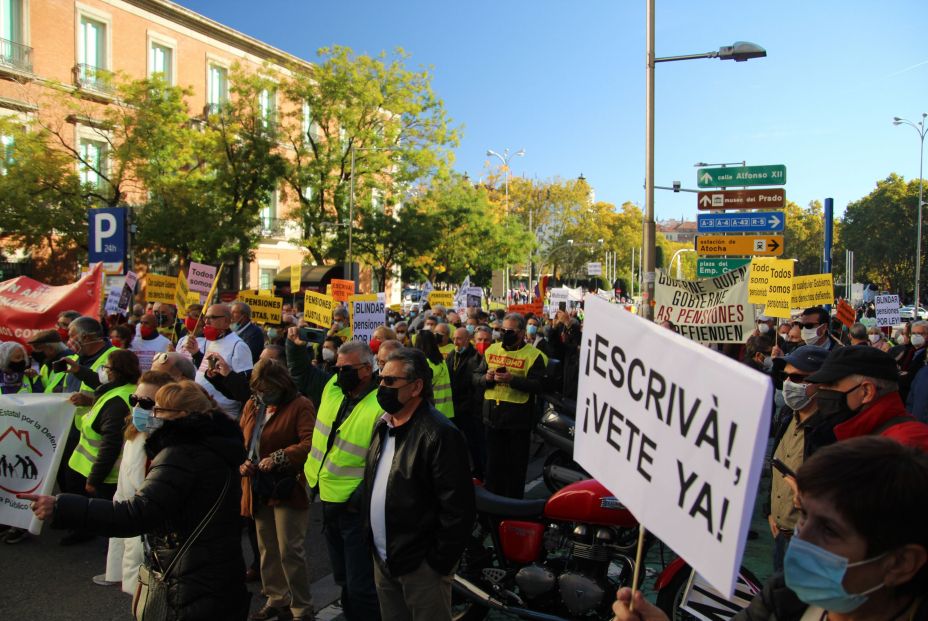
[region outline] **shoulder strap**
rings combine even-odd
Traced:
[[[221,504],[228,492],[231,481],[231,473],[229,470],[223,488],[214,504],[206,514],[202,520],[186,540],[172,560],[170,564],[164,572],[163,577],[166,580],[177,563],[184,555],[207,526],[218,511]]]
[[[892,427],[899,424],[916,420],[914,417],[907,415],[900,415],[891,418],[883,422],[882,424],[872,431],[870,435],[881,435],[883,432]]]

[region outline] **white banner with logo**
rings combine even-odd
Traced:
[[[72,421],[75,407],[68,401],[69,394],[22,394],[0,395],[0,523],[20,528],[26,528],[34,535],[39,534],[43,523],[35,519],[28,502],[17,498],[17,494],[52,494],[58,469],[65,443]]]
[[[654,321],[659,323],[668,320],[673,323],[676,331],[689,339],[704,343],[744,343],[754,329],[754,306],[748,302],[748,265],[715,277],[690,281],[670,278],[665,272],[659,270],[655,288]]]

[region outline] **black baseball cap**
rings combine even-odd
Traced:
[[[833,383],[851,375],[861,375],[874,378],[895,381],[899,381],[899,372],[893,357],[879,349],[864,345],[837,348],[831,351],[821,368],[806,379],[811,383]]]
[[[792,352],[783,358],[783,364],[789,364],[806,373],[813,373],[819,371],[830,353],[826,348],[812,345],[803,345]]]

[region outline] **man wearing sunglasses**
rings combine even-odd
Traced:
[[[362,484],[367,453],[375,424],[384,411],[377,399],[377,368],[375,358],[366,342],[349,340],[338,349],[334,375],[324,387],[317,416],[310,453],[304,468],[308,485],[322,500],[325,537],[336,583],[341,586],[343,611],[349,621],[376,621],[381,619],[367,535],[362,514],[363,494]]]
[[[816,416],[817,405],[813,397],[809,395],[807,377],[821,368],[828,354],[826,349],[814,346],[801,346],[783,358],[774,359],[774,378],[777,385],[782,387],[782,394],[790,415],[780,423],[774,437],[773,457],[779,460],[795,473],[812,451],[811,432],[820,419]],[[782,571],[785,553],[799,516],[795,506],[792,488],[781,473],[773,471],[770,498],[767,509],[770,528],[775,541],[774,554],[774,571]]]
[[[800,316],[801,334],[801,338],[806,345],[812,345],[824,348],[830,350],[835,346],[835,342],[830,337],[828,330],[830,319],[828,312],[821,307],[811,307],[804,310]]]

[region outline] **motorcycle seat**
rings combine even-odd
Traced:
[[[546,499],[515,499],[495,494],[478,485],[475,489],[476,508],[479,512],[501,517],[518,518],[532,518],[542,516],[546,503]]]

